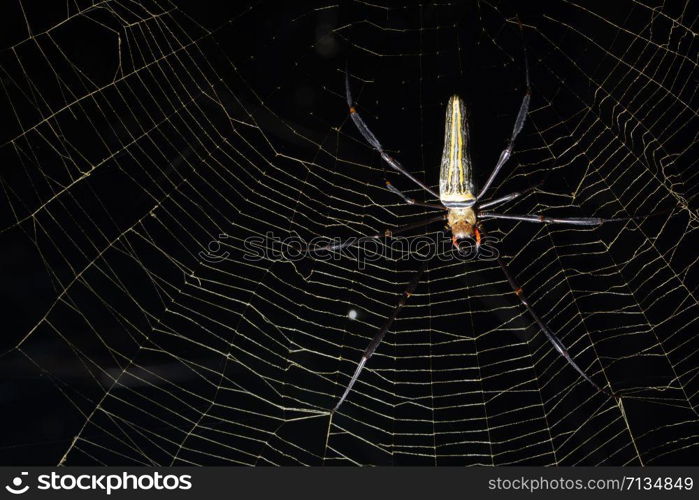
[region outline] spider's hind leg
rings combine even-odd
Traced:
[[[439,200],[439,195],[429,187],[406,170],[401,163],[386,152],[380,142],[366,124],[356,109],[354,105],[350,89],[349,80],[349,73],[346,66],[345,75],[346,98],[350,116],[356,127],[367,142],[380,153],[381,158],[390,166],[418,185],[435,198]]]
[[[508,141],[507,145],[501,153],[499,159],[485,183],[477,195],[477,200],[479,200],[484,196],[501,169],[510,157],[512,153],[515,141],[524,125],[529,108],[532,93],[530,82],[528,58],[525,44],[523,48],[524,53],[525,79],[526,90],[517,115],[511,136]],[[518,21],[520,30],[522,33],[522,24]]]

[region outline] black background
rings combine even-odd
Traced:
[[[514,213],[561,207],[557,214],[608,216],[675,210],[670,222],[644,221],[644,231],[623,232],[624,241],[601,257],[621,264],[653,234],[653,248],[667,259],[644,258],[618,274],[592,276],[603,262],[590,257],[602,247],[576,247],[582,242],[615,241],[619,228],[563,233],[530,241],[531,227],[509,224],[491,226],[520,280],[537,290],[538,307],[557,332],[570,327],[571,306],[559,301],[560,282],[525,265],[556,246],[562,249],[554,267],[583,270],[573,288],[593,291],[628,284],[652,328],[634,330],[635,318],[590,316],[585,327],[600,339],[612,325],[635,332],[593,352],[582,343],[570,349],[600,384],[606,383],[595,360],[601,358],[614,389],[628,394],[623,414],[561,363],[552,377],[545,367],[561,362],[539,334],[527,351],[506,351],[489,336],[478,345],[479,363],[496,377],[487,394],[498,393],[516,377],[542,379],[530,390],[511,396],[518,406],[543,405],[557,453],[552,453],[545,437],[524,438],[526,425],[494,437],[481,430],[532,418],[531,433],[541,431],[540,416],[517,411],[505,399],[489,403],[492,420],[470,435],[457,424],[425,425],[419,412],[406,409],[388,416],[368,398],[335,418],[337,446],[360,464],[445,464],[488,463],[468,456],[472,451],[499,464],[696,464],[697,416],[696,270],[696,244],[689,215],[696,217],[693,128],[663,109],[679,102],[692,109],[697,74],[679,59],[661,62],[677,74],[674,86],[636,90],[637,68],[648,74],[653,44],[628,42],[625,31],[664,40],[661,26],[648,27],[648,11],[625,2],[544,3],[362,4],[179,2],[135,8],[116,3],[75,16],[75,6],[11,2],[4,5],[0,66],[3,70],[2,194],[2,365],[3,432],[0,462],[7,464],[56,464],[70,448],[67,464],[339,463],[327,447],[328,415],[309,418],[281,408],[328,409],[340,394],[359,354],[417,265],[401,261],[359,272],[351,261],[332,269],[308,260],[295,264],[242,265],[239,241],[231,242],[229,263],[218,270],[202,264],[197,254],[221,233],[242,237],[264,233],[347,236],[415,220],[425,210],[403,206],[382,186],[385,178],[421,200],[424,195],[387,169],[347,120],[343,71],[347,63],[358,108],[384,145],[418,177],[435,186],[441,152],[444,104],[456,92],[468,100],[476,181],[481,184],[507,140],[523,93],[524,47],[528,54],[533,91],[532,112],[508,172],[495,185],[499,194],[543,183],[544,194],[526,198]],[[453,331],[457,322],[442,315],[512,304],[493,263],[474,276],[448,282],[453,266],[430,267],[427,290],[447,302],[408,316],[401,329]],[[344,440],[343,431],[385,445],[386,435],[434,432],[440,458],[398,450],[390,453]],[[429,338],[392,353],[423,369],[419,348],[434,343],[435,360],[451,349]],[[626,309],[625,299],[581,293],[581,310]],[[519,310],[477,315],[477,333],[499,327]],[[466,397],[432,419],[444,422],[466,418],[472,402]],[[121,372],[138,373],[125,394],[107,390]],[[301,329],[307,353],[288,354],[288,334]],[[271,369],[264,350],[289,364],[267,374],[281,385],[269,384],[257,375]],[[645,134],[625,122],[633,114],[661,144],[658,157]],[[340,320],[353,335],[318,341]],[[356,327],[343,318],[349,305],[367,313]],[[519,373],[518,356],[534,356],[536,371]],[[440,437],[461,433],[462,445],[440,448]],[[194,440],[184,432],[203,415],[201,437]],[[589,171],[611,182],[599,192],[586,175]],[[617,105],[604,100],[592,81],[603,81]],[[117,74],[134,73],[122,89],[108,85]],[[690,59],[696,48],[668,36]],[[205,384],[186,367],[206,367]],[[333,372],[334,385],[307,372]],[[515,332],[520,342],[531,338],[536,328]],[[680,4],[664,7],[668,17],[681,15]],[[518,315],[510,326],[524,328],[531,320]],[[587,426],[571,443],[566,430]],[[562,201],[557,194],[577,191],[580,198]],[[599,55],[625,53],[625,63]],[[428,297],[415,297],[415,307],[428,306]],[[384,288],[372,298],[362,286]],[[646,264],[664,272],[645,277]],[[151,237],[168,259],[144,242]],[[621,436],[628,421],[635,439]],[[643,351],[617,364],[608,360]],[[314,356],[314,349],[345,361]],[[246,303],[256,310],[242,321]],[[396,395],[374,393],[394,404]],[[623,143],[632,159],[616,150]]]

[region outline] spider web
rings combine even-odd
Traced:
[[[697,69],[696,12],[689,1],[559,2],[542,10],[521,10],[496,2],[389,3],[205,5],[107,0],[52,3],[7,2],[0,68],[3,94],[2,233],[6,349],[1,361],[8,405],[2,453],[4,463],[121,464],[277,464],[596,465],[696,463],[699,428],[697,305]],[[500,195],[541,183],[539,189],[504,207],[503,212],[618,217],[667,211],[655,217],[588,228],[494,221],[486,226],[531,303],[592,379],[623,396],[619,404],[594,391],[553,349],[513,295],[496,263],[432,259],[419,285],[337,414],[330,415],[369,340],[383,323],[418,266],[403,254],[371,259],[362,266],[351,256],[330,260],[245,259],[247,237],[357,236],[420,220],[431,210],[407,205],[384,187],[384,178],[421,201],[425,195],[385,166],[348,119],[344,97],[345,61],[360,112],[387,149],[417,177],[436,186],[446,99],[456,91],[467,99],[471,116],[471,152],[478,182],[483,183],[508,138],[523,92],[523,53],[527,47],[534,99],[524,129],[492,192]]]

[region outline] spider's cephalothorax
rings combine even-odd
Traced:
[[[448,210],[447,222],[452,232],[452,240],[456,246],[458,240],[469,238],[480,240],[476,214],[473,208],[477,198],[473,193],[472,168],[469,153],[469,142],[467,111],[464,102],[458,95],[453,95],[449,100],[446,110],[445,123],[444,146],[440,170],[440,201]]]
[[[478,231],[476,224],[476,216],[475,211],[471,208],[452,208],[448,210],[447,222],[452,232],[453,240],[460,240],[466,238],[475,238]]]

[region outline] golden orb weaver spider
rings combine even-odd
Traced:
[[[551,217],[533,214],[507,214],[483,210],[494,208],[530,192],[535,187],[484,201],[484,196],[512,153],[515,140],[524,126],[531,99],[529,72],[525,48],[525,80],[526,90],[517,114],[512,133],[495,166],[481,189],[477,191],[474,184],[473,171],[469,153],[469,132],[466,105],[458,95],[453,95],[449,100],[446,108],[444,142],[439,179],[439,194],[408,172],[401,163],[387,152],[357,111],[352,98],[349,81],[349,71],[345,68],[345,85],[346,99],[351,119],[362,136],[379,154],[383,161],[439,201],[439,204],[420,203],[408,197],[386,180],[386,187],[407,203],[447,211],[443,215],[372,235],[366,238],[379,238],[445,220],[452,233],[452,242],[458,249],[460,240],[473,240],[477,253],[484,235],[481,223],[482,219],[500,219],[549,224],[566,224],[580,226],[596,226],[608,222],[625,221],[643,219],[653,215],[611,218],[587,217]],[[600,393],[618,401],[619,396],[609,389],[601,387],[576,363],[561,340],[544,322],[528,302],[522,288],[516,281],[499,254],[495,259],[515,295],[553,347],[577,373]],[[365,349],[345,390],[331,412],[337,411],[349,394],[367,362],[374,353],[407,300],[416,288],[426,267],[424,262],[421,269],[415,273],[392,312]],[[341,243],[323,246],[320,250],[335,250],[356,244],[356,239]]]

